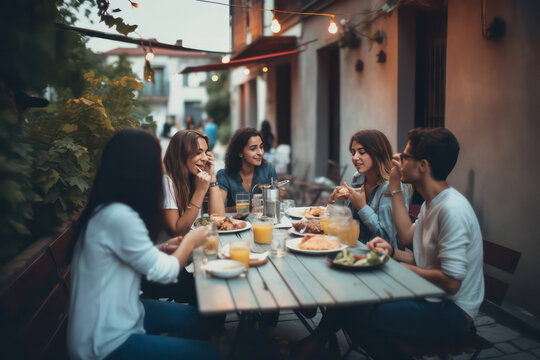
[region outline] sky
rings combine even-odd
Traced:
[[[110,0],[110,9],[120,8],[122,11],[111,15],[123,17],[125,23],[139,25],[135,33],[131,33],[127,36],[136,38],[141,37],[147,39],[154,38],[161,42],[175,44],[177,40],[182,40],[184,47],[206,50],[225,52],[229,52],[231,47],[230,42],[229,7],[220,5],[201,2],[194,0],[132,0],[140,5],[134,9],[127,0]],[[80,15],[79,20],[75,26],[111,33],[118,34],[114,28],[108,28],[104,23],[100,23],[96,8],[91,9],[92,14],[90,19]],[[119,47],[132,47],[136,46],[127,43],[95,38],[90,38],[88,45],[94,52],[103,52]],[[228,0],[217,0],[222,3],[228,3]],[[94,20],[93,25],[90,20]]]

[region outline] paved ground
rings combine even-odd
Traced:
[[[512,329],[498,323],[491,317],[482,313],[475,320],[478,333],[495,345],[493,348],[481,351],[478,359],[514,359],[519,360],[540,359],[540,339],[534,339],[524,336]],[[279,337],[289,341],[295,341],[306,337],[309,333],[300,321],[292,311],[281,311],[278,325],[270,331],[270,335]],[[261,353],[277,355],[278,344],[272,340],[257,339],[254,334],[243,334],[239,341],[241,348],[240,353],[246,355],[246,359],[259,357]],[[222,352],[225,356],[235,340],[239,322],[235,313],[227,316],[224,335],[221,340],[220,347]],[[338,338],[341,356],[347,351],[348,345],[341,330],[338,334]],[[367,358],[353,351],[347,358],[351,360],[360,360]],[[320,312],[312,319],[307,320],[314,328],[320,319]],[[451,359],[469,359],[471,354],[464,354],[451,357]],[[423,359],[439,359],[439,357],[426,357]],[[250,351],[254,352],[249,356]]]

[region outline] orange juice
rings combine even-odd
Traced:
[[[271,236],[273,229],[273,224],[254,224],[253,227],[254,236],[254,240],[256,243],[267,244],[271,243]]]
[[[250,249],[249,247],[239,246],[235,246],[231,244],[230,251],[230,256],[231,260],[234,260],[242,262],[246,267],[247,270],[249,267],[249,263]]]
[[[353,220],[350,220],[346,222],[340,222],[334,221],[329,223],[328,231],[329,235],[332,235],[338,237],[340,242],[344,245],[351,246],[356,246],[359,234],[359,223]]]
[[[327,216],[321,216],[320,218],[320,222],[323,229],[324,234],[327,235],[328,235],[329,221],[329,217]]]

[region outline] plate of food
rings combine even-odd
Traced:
[[[296,207],[287,209],[285,213],[289,216],[293,218],[299,218],[318,219],[321,215],[326,214],[327,211],[325,207],[314,206],[316,207]]]
[[[212,222],[217,224],[218,232],[221,234],[232,233],[244,231],[249,229],[252,227],[250,223],[246,221],[235,219],[229,216],[222,216],[212,215],[209,217],[202,217],[196,220],[193,226],[194,228],[207,225]]]
[[[325,234],[319,220],[309,219],[303,219],[297,222],[292,222],[293,228],[289,229],[289,233],[300,236],[311,235],[318,235]]]
[[[286,241],[286,245],[289,250],[301,253],[320,255],[324,254],[328,254],[341,251],[347,247],[339,243],[338,238],[333,236],[319,235],[307,235],[302,238],[297,238]]]
[[[202,268],[213,276],[221,278],[233,278],[239,276],[245,269],[245,265],[239,261],[231,260],[214,260],[207,263]]]
[[[368,250],[357,250],[345,249],[338,253],[329,255],[328,254],[327,260],[331,266],[341,269],[352,271],[372,270],[380,267],[387,262],[389,258],[388,254],[382,254]]]

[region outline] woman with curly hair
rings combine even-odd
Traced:
[[[234,212],[236,203],[236,194],[241,193],[262,193],[261,185],[269,184],[272,179],[277,182],[277,175],[273,165],[264,159],[264,145],[261,133],[257,129],[251,128],[244,128],[236,131],[233,135],[227,149],[225,161],[225,169],[220,170],[217,175],[217,179],[221,190],[222,198],[228,211]],[[285,189],[280,189],[281,194]]]

